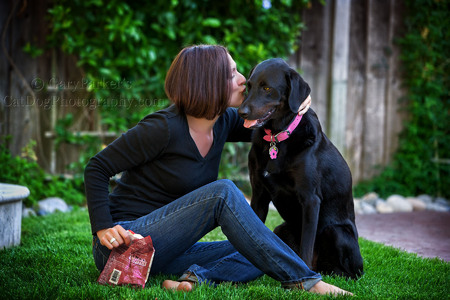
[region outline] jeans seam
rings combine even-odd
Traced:
[[[211,271],[217,268],[222,265],[226,262],[229,261],[229,257],[227,255],[227,257],[220,259],[215,265],[210,268]]]
[[[208,252],[212,250],[220,249],[221,248],[228,247],[228,245],[222,244],[224,245],[220,245],[220,247],[213,247],[215,248],[209,247],[208,248],[206,247],[202,248],[201,251],[187,251],[192,248],[190,248],[184,253],[189,254],[193,254],[197,253]],[[215,244],[214,246],[216,246]]]
[[[95,263],[97,264],[95,257],[97,257],[97,259],[101,259],[101,263],[104,267],[105,266],[109,258],[109,256],[105,256],[102,250],[101,251],[101,247],[105,247],[101,245],[99,240],[100,239],[96,238],[96,241],[93,247],[93,251],[94,259]]]
[[[97,240],[95,244],[95,249],[96,253],[99,253],[102,257],[102,258],[107,260],[108,259],[101,250],[100,248],[102,247],[102,246],[99,241],[97,237]]]

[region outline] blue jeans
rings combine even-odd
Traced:
[[[155,255],[151,271],[151,275],[160,273],[180,275],[189,271],[195,274],[200,282],[220,283],[225,281],[240,282],[245,282],[253,280],[265,274],[279,281],[285,286],[300,283],[307,290],[321,280],[321,275],[310,270],[302,260],[258,218],[246,201],[240,190],[230,180],[219,180],[200,188],[144,216],[133,221],[126,221],[115,223],[144,236],[151,235],[155,251]],[[110,250],[100,244],[98,238],[94,236],[93,254],[96,265],[99,270],[103,269],[109,256]],[[205,235],[219,225],[228,240],[215,242],[197,242]]]

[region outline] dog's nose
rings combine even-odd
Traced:
[[[245,105],[241,105],[238,110],[238,113],[241,118],[246,119],[247,119],[249,112],[249,110],[247,106]]]

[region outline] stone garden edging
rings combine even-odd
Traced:
[[[372,192],[365,195],[361,198],[355,198],[354,201],[355,213],[358,214],[391,213],[400,212],[407,212],[431,210],[431,211],[448,212],[450,211],[450,204],[448,200],[440,197],[434,198],[428,195],[420,195],[416,197],[406,197],[396,194],[389,196],[386,200],[379,197],[378,193]]]

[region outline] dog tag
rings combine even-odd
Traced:
[[[275,143],[271,141],[269,151],[269,155],[272,160],[277,158],[278,148],[277,148]]]

